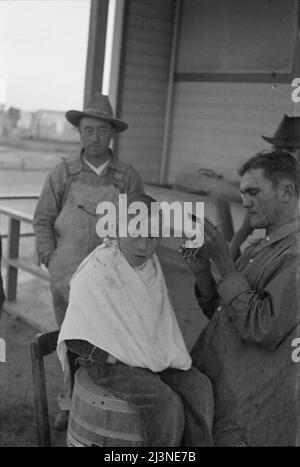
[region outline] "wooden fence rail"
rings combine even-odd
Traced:
[[[50,280],[48,272],[44,270],[37,264],[32,264],[19,258],[20,237],[34,236],[34,231],[21,233],[21,222],[33,226],[33,216],[6,206],[0,205],[0,215],[5,215],[8,219],[8,234],[1,237],[8,237],[7,252],[7,256],[2,259],[7,268],[6,283],[6,296],[8,301],[14,301],[17,297],[17,289],[18,269],[24,270],[32,275],[49,282]],[[215,208],[217,219],[223,221],[220,229],[228,241],[230,241],[234,231],[230,203],[227,199],[219,196],[213,200]],[[147,186],[147,191],[160,201],[172,197],[185,199],[192,199],[193,195],[188,193],[182,193],[171,190],[164,189],[158,186]],[[7,200],[32,200],[40,198],[38,193],[0,194],[0,201]]]
[[[26,236],[34,236],[34,232],[21,233],[21,222],[33,226],[33,216],[6,206],[0,205],[0,215],[5,215],[8,219],[8,234],[2,237],[8,237],[7,250],[7,255],[3,258],[3,262],[6,266],[7,270],[6,279],[6,296],[8,301],[14,301],[17,297],[17,287],[18,269],[23,270],[43,280],[49,281],[49,274],[39,266],[20,259],[19,254],[20,238]],[[0,195],[0,201],[7,200],[19,200],[38,199],[39,195],[31,193],[29,194],[24,194],[6,194]]]

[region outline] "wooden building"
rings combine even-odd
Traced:
[[[92,0],[90,30],[86,77],[85,100],[102,84],[103,71],[107,70],[107,51],[105,56],[107,29],[114,24],[108,92],[119,117],[127,121],[130,127],[117,141],[116,148],[120,158],[133,163],[148,183],[172,185],[183,174],[194,173],[201,168],[209,168],[231,180],[237,180],[236,169],[239,163],[258,151],[269,147],[260,135],[272,136],[284,114],[296,115],[297,107],[291,98],[293,78],[297,76],[298,59],[296,49],[299,20],[299,0]]]

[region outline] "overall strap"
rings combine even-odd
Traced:
[[[74,179],[74,175],[79,173],[81,169],[81,163],[80,159],[76,158],[77,159],[68,159],[64,158],[62,159],[65,165],[67,174],[67,178],[61,203],[61,209],[62,209],[66,201],[69,191],[71,185]]]

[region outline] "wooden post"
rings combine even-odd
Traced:
[[[87,56],[85,81],[84,104],[87,104],[90,98],[97,90],[101,91],[103,74],[106,39],[107,16],[108,12],[108,6],[109,0],[91,0],[91,8],[89,30],[89,35]]]
[[[170,58],[169,68],[168,85],[166,103],[166,107],[164,125],[164,132],[162,150],[161,157],[160,172],[160,176],[159,183],[162,185],[167,182],[169,158],[169,144],[171,124],[173,102],[174,86],[174,77],[176,69],[177,53],[179,37],[180,22],[181,18],[182,0],[175,0],[173,24],[172,38]]]
[[[126,0],[116,0],[109,3],[108,18],[105,56],[102,93],[110,95],[109,96],[110,101],[115,113],[119,113],[118,104],[119,83],[121,62],[123,49],[123,31]]]
[[[35,405],[37,422],[37,429],[38,447],[51,447],[51,438],[50,434],[49,421],[47,397],[45,377],[44,364],[43,359],[40,354],[39,347],[39,334],[31,345],[31,358],[32,364],[33,384]]]
[[[20,227],[20,220],[10,217],[9,222],[8,248],[8,253],[7,255],[8,261],[11,259],[18,259],[19,253]],[[17,294],[17,284],[18,268],[9,264],[8,262],[7,268],[6,289],[6,296],[8,301],[16,300]]]

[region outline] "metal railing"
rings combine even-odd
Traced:
[[[6,276],[6,297],[8,301],[14,301],[17,297],[17,289],[18,269],[23,270],[43,280],[49,281],[49,275],[47,271],[42,270],[40,266],[27,262],[19,258],[20,237],[34,236],[34,232],[21,233],[21,222],[33,226],[33,216],[24,213],[15,209],[0,205],[0,215],[5,215],[8,219],[8,235],[2,235],[2,238],[8,237],[7,250],[7,256],[2,258],[3,264],[5,264],[7,269]],[[27,194],[21,193],[19,194],[8,194],[0,195],[0,201],[7,200],[19,200],[38,199],[40,194],[32,193]]]

